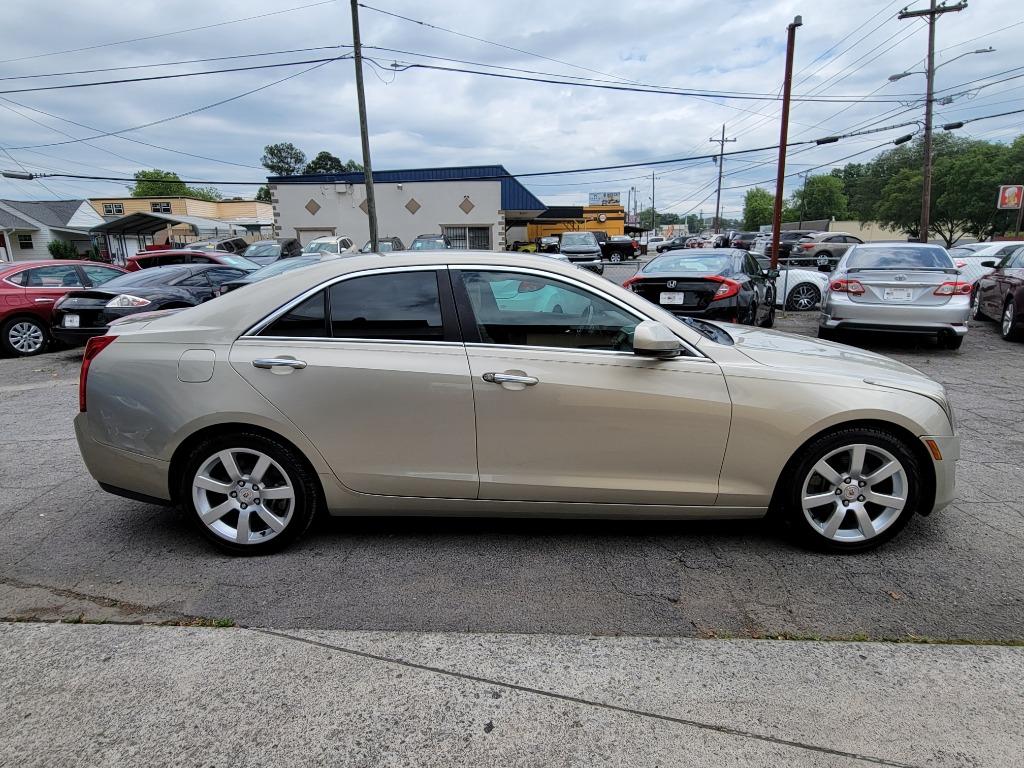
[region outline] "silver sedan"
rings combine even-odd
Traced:
[[[76,433],[87,468],[105,490],[148,502],[181,505],[208,540],[233,554],[259,553],[281,548],[299,537],[316,515],[465,515],[755,519],[774,509],[800,539],[815,547],[842,551],[867,549],[891,538],[917,514],[929,514],[952,501],[959,445],[944,388],[907,366],[862,350],[759,329],[677,318],[644,299],[583,270],[546,257],[447,250],[328,260],[272,278],[172,315],[136,315],[90,341],[84,355]]]
[[[963,277],[944,247],[912,243],[869,243],[853,246],[840,261],[832,275],[819,320],[819,337],[833,339],[838,331],[888,331],[937,335],[939,343],[950,349],[959,349],[968,330],[967,322],[971,308],[972,283]]]

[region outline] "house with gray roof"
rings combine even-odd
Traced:
[[[40,201],[0,200],[0,261],[12,261],[52,258],[47,247],[52,240],[62,240],[72,242],[81,254],[85,254],[91,247],[90,229],[105,222],[89,202],[84,200],[46,200]]]

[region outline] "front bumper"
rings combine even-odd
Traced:
[[[930,456],[933,456],[928,443],[933,442],[941,453],[942,460],[932,459],[936,482],[935,497],[932,507],[928,510],[922,510],[923,515],[942,510],[952,502],[955,496],[956,486],[956,463],[960,456],[960,439],[957,435],[950,436],[922,436],[921,439]]]
[[[604,261],[600,258],[594,258],[576,259],[569,255],[569,261],[572,265],[597,272],[599,274],[603,274],[604,268]]]
[[[98,442],[88,434],[88,413],[79,413],[74,420],[75,433],[81,454],[89,472],[100,485],[112,492],[137,498],[144,497],[155,502],[170,503],[169,478],[170,463],[121,449]]]
[[[936,333],[951,332],[962,336],[968,332],[967,322],[970,312],[970,296],[953,296],[946,304],[932,306],[858,303],[841,294],[829,293],[824,301],[819,322],[819,327],[831,329],[868,330],[914,333]]]

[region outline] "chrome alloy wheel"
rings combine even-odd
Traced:
[[[790,293],[788,304],[793,309],[800,311],[807,311],[813,309],[820,298],[819,291],[813,286],[809,284],[801,284],[794,288]]]
[[[13,324],[8,331],[8,340],[11,346],[21,354],[33,354],[41,350],[45,341],[44,333],[41,327],[34,323],[27,321],[21,321]]]
[[[246,448],[234,448],[220,451],[209,457],[200,467],[192,480],[192,497],[195,508],[202,522],[219,537],[238,544],[245,545],[268,541],[283,531],[292,519],[295,507],[295,491],[291,480],[280,464],[262,452]]]
[[[1002,318],[1002,335],[1007,338],[1012,332],[1015,321],[1014,305],[1012,301],[1006,305]]]
[[[832,451],[816,463],[804,480],[801,492],[801,503],[804,516],[815,531],[829,540],[845,543],[864,542],[880,534],[894,523],[903,511],[907,501],[909,484],[905,468],[895,456],[880,447],[866,444],[852,444]]]

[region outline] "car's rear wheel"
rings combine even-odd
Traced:
[[[29,356],[38,354],[45,350],[48,338],[47,331],[41,321],[31,317],[16,317],[4,323],[0,332],[0,346],[6,354],[17,356]]]
[[[785,492],[787,518],[793,530],[804,543],[815,548],[833,551],[861,551],[875,547],[894,537],[906,524],[917,509],[924,481],[917,458],[903,440],[884,430],[873,428],[848,428],[821,436],[808,445],[793,467]]]
[[[622,256],[617,253],[612,253],[609,258],[610,261],[614,263],[618,263],[622,261]]]
[[[1024,335],[1020,326],[1020,318],[1016,315],[1013,297],[1011,297],[1004,307],[1000,325],[1000,330],[1002,338],[1008,341],[1020,341]]]
[[[205,440],[191,452],[181,478],[180,499],[203,535],[220,549],[235,555],[263,554],[283,549],[307,529],[319,507],[319,490],[315,476],[304,459],[293,448],[262,434],[239,432]]]
[[[819,326],[817,332],[818,338],[828,341],[835,341],[839,339],[839,333],[836,329]]]
[[[940,335],[938,339],[939,345],[945,349],[954,350],[958,349],[962,346],[964,337],[955,333],[947,332]]]
[[[821,296],[820,290],[814,285],[810,283],[802,283],[795,286],[790,292],[786,304],[787,309],[793,311],[808,311],[813,309],[820,302]]]
[[[990,319],[984,312],[981,306],[980,295],[980,291],[976,286],[971,299],[972,315],[973,319],[980,321],[987,321]]]

